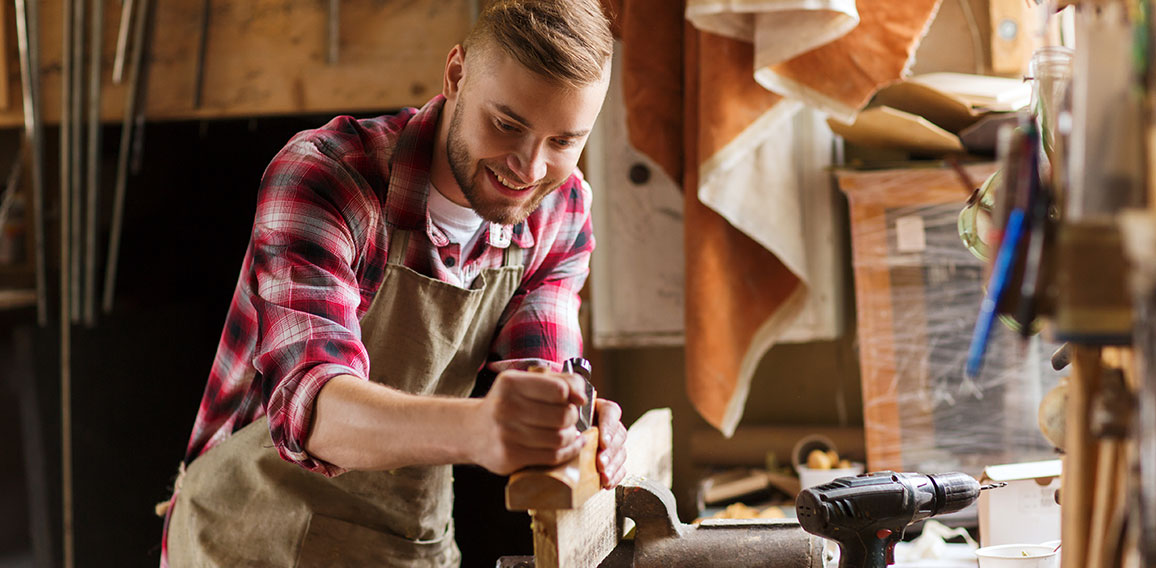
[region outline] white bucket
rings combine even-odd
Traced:
[[[1054,546],[1049,546],[1030,544],[1006,544],[981,548],[976,551],[979,562],[979,568],[1058,568],[1057,555]]]

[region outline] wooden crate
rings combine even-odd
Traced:
[[[963,182],[960,175],[947,167],[837,173],[838,183],[849,199],[867,459],[869,470],[959,470],[978,473],[985,464],[1017,461],[1027,456],[1050,457],[1050,449],[1036,427],[1036,407],[1039,397],[1059,378],[1039,361],[1051,354],[1048,346],[1037,342],[1023,352],[1013,332],[997,324],[983,371],[974,383],[963,378],[963,364],[983,293],[984,267],[959,241],[955,222],[972,189],[996,170],[994,164],[978,164],[965,167],[970,183]]]

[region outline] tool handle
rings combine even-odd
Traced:
[[[861,536],[862,546],[857,543],[849,543],[839,542],[840,552],[839,568],[884,568],[893,563],[893,551],[895,544],[900,538],[887,529],[888,535],[884,538],[879,538],[874,534]]]

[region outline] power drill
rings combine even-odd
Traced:
[[[796,498],[796,511],[799,523],[809,533],[836,541],[840,548],[840,568],[883,568],[894,563],[894,545],[902,539],[907,526],[923,519],[963,509],[975,501],[982,490],[998,487],[1006,484],[981,485],[971,476],[961,473],[924,474],[884,471],[837,479],[826,484],[804,489]]]

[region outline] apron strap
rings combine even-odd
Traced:
[[[410,231],[406,230],[399,230],[394,232],[393,236],[389,245],[387,264],[404,265],[404,256],[407,250],[410,235]]]
[[[503,267],[516,267],[522,264],[524,253],[525,250],[511,243],[505,248],[503,255]]]

